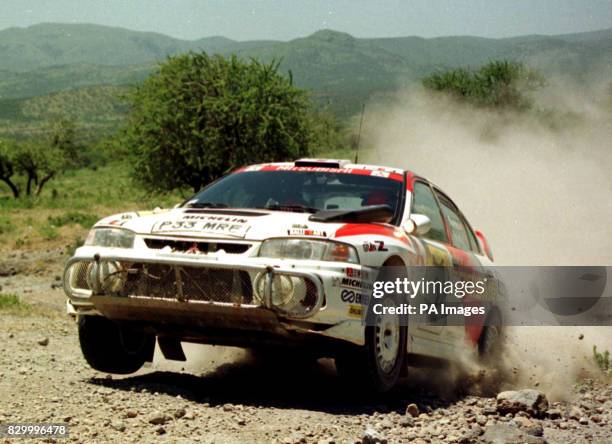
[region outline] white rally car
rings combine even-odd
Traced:
[[[66,264],[64,283],[69,313],[77,318],[81,348],[88,363],[100,372],[131,374],[152,358],[156,338],[166,359],[185,360],[181,342],[188,342],[258,348],[284,347],[301,353],[334,358],[339,372],[381,392],[393,387],[409,362],[448,360],[465,353],[465,348],[482,353],[490,351],[499,336],[499,320],[462,326],[406,324],[393,315],[370,323],[364,322],[364,311],[368,302],[366,276],[384,269],[406,270],[414,266],[433,265],[450,269],[491,265],[492,255],[483,234],[474,231],[452,200],[432,183],[410,172],[393,168],[350,163],[344,160],[305,159],[290,163],[272,163],[244,167],[216,181],[174,209],[119,214],[102,219],[93,227],[85,243]],[[486,316],[500,316],[494,309]]]

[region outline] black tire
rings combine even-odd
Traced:
[[[504,345],[504,339],[501,320],[500,316],[495,311],[487,321],[479,338],[478,347],[480,361],[490,367],[495,368],[500,366]]]
[[[353,389],[358,388],[377,393],[387,393],[396,386],[405,367],[408,335],[407,318],[402,316],[393,316],[375,315],[372,310],[368,310],[370,315],[364,332],[365,346],[338,355],[335,360],[336,370],[340,377],[353,385]],[[386,305],[399,305],[400,300],[392,294],[374,302]],[[393,276],[387,276],[383,279],[393,280]]]
[[[341,379],[351,384],[353,390],[360,389],[366,392],[383,393],[390,392],[397,384],[405,364],[405,349],[407,341],[407,334],[405,326],[400,327],[400,339],[398,352],[394,362],[390,369],[384,369],[380,364],[378,357],[379,353],[375,338],[377,336],[376,327],[367,326],[365,334],[366,336],[366,344],[357,350],[339,355],[335,358],[335,364],[337,372]]]
[[[146,361],[151,361],[153,356],[155,341],[155,336],[127,329],[101,316],[79,316],[78,323],[79,340],[83,356],[91,367],[102,372],[118,374],[128,374],[133,373],[140,369]]]

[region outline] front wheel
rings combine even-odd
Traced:
[[[96,370],[107,373],[126,374],[135,372],[141,368],[146,361],[151,361],[154,353],[155,337],[145,333],[131,330],[121,326],[101,316],[79,316],[78,323],[79,341],[83,355],[90,366]]]
[[[342,354],[336,357],[335,362],[337,371],[341,378],[355,383],[367,390],[382,393],[388,392],[397,384],[405,364],[407,341],[407,328],[402,321],[400,315],[376,315],[371,324],[365,327],[365,345],[356,350]],[[390,297],[383,302],[383,306],[394,304]]]

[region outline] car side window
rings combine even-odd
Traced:
[[[462,219],[466,228],[470,242],[470,247],[473,252],[479,254],[483,254],[480,250],[478,242],[475,235],[471,229],[464,216]]]
[[[422,182],[415,182],[414,187],[414,198],[411,212],[426,215],[431,221],[431,229],[424,237],[441,242],[448,242],[444,223],[438,204],[430,187],[426,184]]]
[[[449,203],[441,196],[439,196],[442,208],[442,211],[449,225],[451,231],[453,244],[455,247],[469,252],[472,249],[466,228],[460,216],[453,206]]]

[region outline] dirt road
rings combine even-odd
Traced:
[[[70,442],[203,442],[207,443],[270,442],[286,443],[431,442],[612,442],[612,386],[599,382],[583,381],[575,388],[573,399],[562,403],[551,403],[540,420],[525,413],[505,414],[498,410],[495,397],[481,397],[449,390],[448,382],[436,372],[415,370],[394,396],[383,400],[361,397],[359,387],[345,387],[339,382],[330,362],[318,362],[306,367],[283,363],[263,363],[236,349],[189,347],[190,360],[186,366],[159,360],[137,374],[124,377],[111,376],[91,370],[81,356],[74,322],[64,315],[64,296],[58,285],[64,255],[59,251],[17,254],[10,258],[0,257],[0,284],[4,293],[15,293],[35,308],[27,315],[0,313],[0,422],[48,422],[69,424]],[[42,262],[44,272],[36,271]]]

